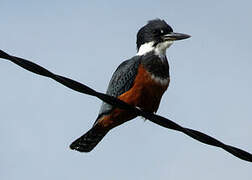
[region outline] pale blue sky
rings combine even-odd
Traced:
[[[171,81],[169,89],[163,97],[158,114],[167,117],[184,126],[199,130],[218,138],[224,142],[252,152],[252,110],[252,55],[251,46],[252,38],[252,1],[188,1],[184,0],[172,1],[91,1],[31,1],[0,0],[0,14],[1,20],[0,37],[0,48],[11,54],[29,59],[57,73],[82,82],[104,93],[112,73],[122,61],[135,55],[136,51],[136,33],[148,20],[159,17],[166,20],[175,31],[192,35],[188,40],[176,42],[167,52],[171,69]],[[0,80],[1,84],[0,103],[1,116],[0,127],[0,180],[33,179],[39,180],[50,179],[89,179],[122,180],[137,179],[141,180],[194,179],[213,180],[211,179],[252,180],[252,167],[250,163],[241,160],[220,149],[202,144],[180,133],[163,128],[138,118],[111,131],[91,153],[85,154],[70,150],[69,144],[88,130],[92,125],[97,115],[101,103],[98,99],[72,91],[53,81],[28,72],[5,60],[0,60]]]

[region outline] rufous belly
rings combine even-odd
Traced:
[[[152,112],[156,112],[159,106],[161,98],[163,94],[166,90],[169,84],[169,79],[162,80],[152,75],[147,71],[144,69],[142,65],[140,65],[138,69],[138,73],[136,77],[132,87],[126,92],[119,96],[118,98],[123,101],[134,106],[136,106],[144,110],[145,111]],[[98,124],[106,128],[110,129],[136,117],[136,113],[127,111],[117,108],[116,108],[108,115],[101,117],[99,121],[98,119]]]

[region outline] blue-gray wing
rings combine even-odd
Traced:
[[[120,96],[120,95],[129,90],[132,86],[134,81],[137,74],[138,68],[140,63],[140,59],[139,56],[136,56],[132,58],[121,63],[114,73],[109,83],[108,88],[106,94],[116,97]],[[104,102],[103,102],[99,112],[98,118],[105,114],[106,114],[110,113],[113,108],[111,105]]]

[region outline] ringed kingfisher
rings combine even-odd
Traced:
[[[158,109],[162,95],[167,89],[170,81],[168,61],[166,55],[166,49],[172,45],[174,41],[189,38],[190,35],[179,33],[175,33],[171,27],[163,20],[159,19],[151,20],[137,32],[137,54],[132,58],[121,63],[113,74],[108,86],[106,94],[113,96],[129,104],[148,112],[156,112]],[[90,152],[102,139],[111,129],[119,125],[136,117],[137,116],[134,112],[128,111],[114,107],[107,103],[103,102],[100,109],[98,116],[91,129],[86,133],[71,144],[69,148],[82,152]]]

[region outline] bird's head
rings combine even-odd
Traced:
[[[157,19],[153,19],[155,20],[148,21],[148,23],[139,30],[137,34],[137,51],[138,51],[137,55],[143,55],[151,51],[156,51],[154,52],[158,55],[164,55],[166,51],[166,50],[173,42],[173,41],[185,39],[190,37],[190,35],[179,33],[175,33],[171,27],[163,20]]]

